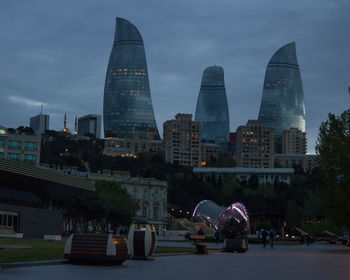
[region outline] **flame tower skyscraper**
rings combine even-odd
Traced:
[[[299,66],[297,61],[295,43],[293,42],[280,48],[272,57],[269,62],[266,70],[262,98],[259,115],[258,119],[263,121],[263,125],[273,128],[277,137],[282,135],[283,131],[292,128],[297,128],[304,132],[305,132],[305,110],[303,89]]]
[[[202,140],[206,142],[215,142],[215,140],[220,140],[226,142],[228,141],[229,133],[229,114],[224,79],[224,69],[219,66],[210,66],[205,69],[203,73],[202,80],[195,113],[195,121],[199,121],[201,125]]]
[[[141,35],[137,28],[130,22],[122,18],[117,17],[115,35],[106,75],[104,94],[103,114],[105,137],[127,138],[139,138],[151,140],[160,140],[159,133],[156,125],[151,98],[147,66],[143,40]]]

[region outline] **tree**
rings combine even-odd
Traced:
[[[253,174],[254,175],[251,175],[248,181],[248,186],[247,184],[248,188],[249,188],[253,190],[257,190],[259,187],[259,181],[257,175]]]
[[[95,192],[89,192],[74,198],[70,198],[65,201],[66,209],[65,218],[71,220],[73,223],[75,229],[79,225],[81,230],[87,232],[89,223],[93,225],[93,230],[98,230],[103,232],[107,232],[110,230],[116,231],[117,227],[120,225],[126,226],[130,224],[135,213],[138,208],[138,204],[134,203],[129,193],[116,182],[112,181],[97,181],[95,186],[96,190]]]
[[[350,110],[348,110],[337,116],[330,114],[328,120],[322,123],[320,127],[316,148],[316,150],[320,157],[320,166],[332,183],[335,183],[337,180],[350,182]]]
[[[288,227],[290,228],[295,226],[299,226],[300,220],[299,209],[297,203],[294,201],[290,200],[288,203],[288,205],[285,217],[287,224]]]
[[[134,203],[129,193],[124,189],[116,182],[110,181],[98,181],[95,186],[97,198],[103,203],[106,213],[105,221],[109,223],[114,227],[121,225],[128,225],[130,224],[135,213],[138,208],[138,205]]]
[[[7,132],[11,134],[15,134],[16,132],[17,131],[13,128],[7,128]]]
[[[328,215],[340,226],[345,226],[350,227],[350,221],[349,217],[350,213],[350,110],[345,110],[340,116],[336,116],[330,113],[327,120],[321,124],[319,131],[316,150],[320,158],[319,161],[320,169],[328,184],[328,187],[325,187],[323,191],[323,205],[327,210]]]
[[[225,176],[223,186],[223,194],[228,197],[231,197],[233,193],[235,188],[238,187],[239,187],[239,183],[238,183],[236,178],[234,178],[231,176]]]

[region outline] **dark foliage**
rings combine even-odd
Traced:
[[[348,110],[343,112],[340,116],[336,116],[333,114],[329,114],[328,119],[324,122],[320,126],[316,150],[320,157],[320,173],[326,182],[321,191],[322,202],[323,208],[328,210],[326,215],[331,219],[336,221],[339,226],[350,228],[350,158],[350,110]]]
[[[93,231],[107,232],[110,230],[116,231],[118,226],[128,226],[131,222],[136,210],[138,209],[138,205],[133,202],[131,197],[125,189],[123,189],[117,182],[98,181],[95,186],[97,191],[91,192],[75,197],[67,199],[61,202],[66,210],[65,213],[65,219],[71,221],[74,227],[68,231],[81,231],[88,232],[88,223],[93,224]]]

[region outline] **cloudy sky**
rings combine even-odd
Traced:
[[[203,69],[215,64],[224,67],[230,114],[230,130],[235,131],[238,126],[258,117],[266,66],[272,54],[284,44],[295,41],[304,88],[306,112],[306,129],[308,136],[308,152],[313,154],[319,126],[329,112],[338,114],[350,107],[350,98],[347,89],[350,84],[350,0],[298,0],[292,1],[270,0],[213,0],[177,1],[155,0],[134,1],[102,0],[59,1],[43,0],[0,0],[0,125],[16,128],[21,125],[29,125],[29,118],[40,112],[40,105],[44,104],[44,113],[50,114],[50,129],[63,129],[63,116],[67,113],[68,127],[73,128],[75,117],[91,113],[102,114],[103,94],[106,69],[113,41],[116,16],[128,19],[138,27],[144,39],[150,79],[151,92],[157,124],[161,134],[163,122],[174,117],[179,112],[194,114]]]

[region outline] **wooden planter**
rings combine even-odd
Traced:
[[[245,239],[225,239],[224,244],[223,251],[226,252],[237,252],[241,253],[246,252],[249,248],[248,241]]]
[[[125,237],[119,236],[113,237],[113,234],[98,235],[90,234],[71,234],[67,240],[64,251],[64,257],[68,259],[73,262],[85,262],[102,264],[106,264],[121,265],[129,257],[128,252],[127,243]]]
[[[133,224],[129,231],[128,238],[128,242],[129,254],[131,258],[136,259],[144,259],[142,260],[152,259],[152,256],[156,247],[157,238],[155,229],[153,225],[145,224],[146,225],[138,224]]]

